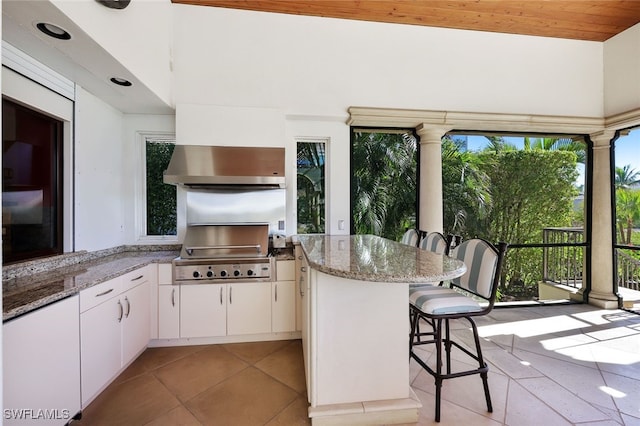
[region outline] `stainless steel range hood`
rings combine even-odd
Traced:
[[[176,145],[169,165],[163,176],[164,183],[192,186],[260,186],[285,188],[285,148],[272,147],[201,146],[197,145]]]

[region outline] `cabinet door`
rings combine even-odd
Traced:
[[[64,420],[46,420],[41,418],[29,420],[12,421],[5,416],[4,425],[17,424],[51,425],[65,423],[81,409],[80,384],[79,297],[73,296],[3,324],[3,405],[5,410],[34,409],[55,409]]]
[[[312,362],[310,341],[311,337],[311,291],[309,267],[304,254],[300,263],[298,284],[299,294],[301,294],[301,329],[303,352],[303,357],[305,368],[305,374],[308,402],[311,402],[313,396],[312,381],[311,375],[312,369],[311,362]]]
[[[180,337],[185,338],[222,336],[226,335],[226,284],[197,284],[195,285],[182,285],[180,291]]]
[[[257,282],[255,283],[241,283],[228,285],[227,312],[227,331],[228,335],[267,333],[271,332],[271,282]]]
[[[295,272],[296,292],[295,296],[296,320],[296,326],[295,331],[302,331],[302,305],[303,293],[300,282],[302,262],[303,257],[303,253],[302,249],[300,245],[296,245],[294,248],[295,258]]]
[[[163,339],[180,338],[180,287],[171,285],[160,285],[158,288],[158,338]]]
[[[296,296],[295,292],[296,290],[295,281],[277,281],[272,284],[272,293],[271,297],[272,309],[272,332],[290,332],[295,330],[296,324],[296,309],[295,311]]]
[[[150,282],[147,281],[123,293],[120,297],[124,312],[122,323],[122,365],[126,365],[136,357],[143,349],[147,347],[150,337]]]
[[[118,372],[121,366],[121,322],[124,315],[124,308],[118,296],[116,296],[80,314],[81,362],[81,385],[83,408],[87,405],[93,398]]]

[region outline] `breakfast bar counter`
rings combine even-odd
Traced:
[[[409,284],[421,283],[428,284],[461,276],[466,270],[464,262],[372,235],[331,236],[323,235],[299,235],[294,238],[298,271],[297,280],[302,301],[302,333],[310,417],[313,424],[387,424],[416,422],[420,402],[410,388],[409,369],[409,327],[408,302]]]

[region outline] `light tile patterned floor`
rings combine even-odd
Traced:
[[[617,310],[605,310],[583,305],[548,306],[496,309],[488,316],[477,321],[483,341],[483,351],[490,365],[489,381],[494,411],[487,413],[480,380],[477,375],[444,381],[441,425],[640,425],[640,316]],[[269,342],[148,349],[84,411],[81,425],[303,425],[308,424],[304,374],[300,341]],[[412,387],[423,403],[418,425],[434,425],[434,386],[432,377],[411,360]],[[456,322],[452,335],[465,342],[471,342],[471,332],[464,322]],[[454,363],[467,363],[468,359],[454,352]],[[431,352],[421,347],[425,358],[430,359]]]

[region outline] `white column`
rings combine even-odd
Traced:
[[[451,129],[439,127],[429,127],[425,124],[421,124],[415,129],[420,139],[420,152],[419,207],[418,228],[423,231],[434,232],[434,231],[443,232],[443,208],[442,185],[442,163],[441,140],[445,133]]]
[[[615,134],[612,130],[590,135],[594,145],[592,163],[593,163],[592,214],[591,265],[591,289],[588,295],[588,303],[597,306],[607,309],[613,309],[618,307],[618,296],[613,292],[614,272],[615,266],[613,262],[613,242],[612,191],[610,153],[611,140]],[[578,297],[581,297],[585,289],[579,291]]]

